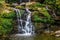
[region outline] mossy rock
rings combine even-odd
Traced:
[[[21,9],[25,9],[24,6],[16,6],[16,8]]]

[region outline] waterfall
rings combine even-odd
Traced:
[[[22,11],[18,9],[15,9],[17,17],[18,25],[18,34],[26,35],[30,35],[34,34],[34,28],[31,21],[31,13],[27,7],[26,9]],[[21,12],[22,12],[22,13],[21,14]]]
[[[30,2],[30,0],[20,0],[20,3],[25,2]]]

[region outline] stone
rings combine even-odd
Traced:
[[[60,30],[56,31],[55,30],[55,35],[56,37],[60,37]]]

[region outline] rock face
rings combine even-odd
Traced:
[[[31,0],[20,0],[20,2],[29,2]]]
[[[37,2],[42,3],[46,0],[35,0]]]
[[[56,36],[55,34],[56,37],[60,37],[60,30],[59,30],[55,32]]]

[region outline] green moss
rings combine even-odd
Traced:
[[[45,7],[41,7],[39,10],[40,14],[41,13],[48,18],[52,18],[51,17],[46,8]]]
[[[54,22],[51,16],[46,9],[47,8],[41,7],[37,10],[39,11],[34,11],[33,14],[32,18],[33,16],[33,21],[37,22],[48,23],[53,23]]]
[[[20,9],[24,9],[24,7],[22,6],[16,6],[16,8]]]

